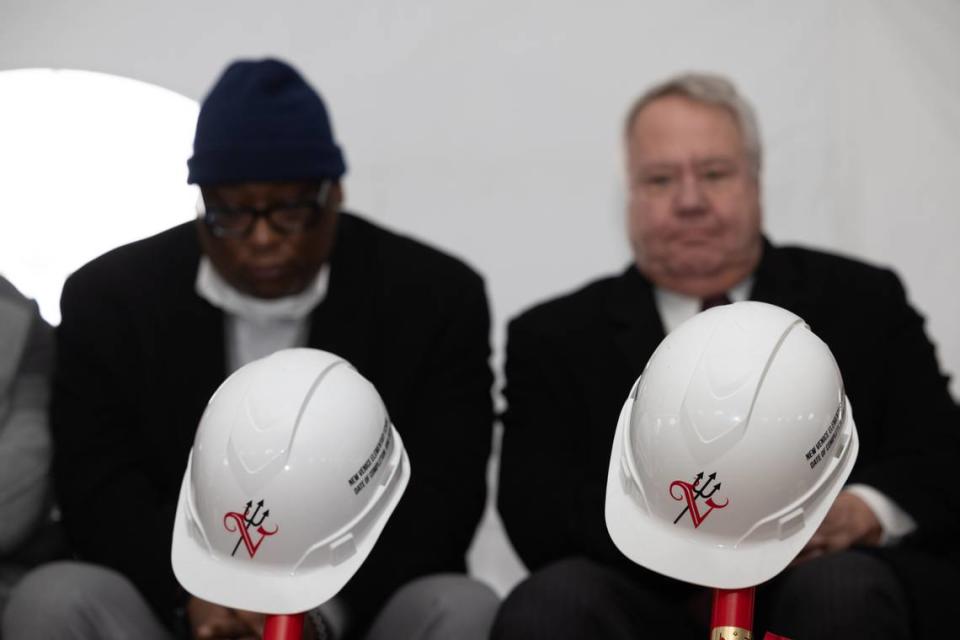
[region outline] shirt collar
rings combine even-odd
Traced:
[[[700,311],[701,299],[658,287],[654,287],[654,298],[663,326],[665,333],[669,333],[677,327]],[[752,274],[730,289],[727,294],[732,303],[748,299],[754,280]]]
[[[229,314],[255,323],[276,320],[302,320],[325,298],[328,287],[330,269],[328,264],[323,265],[312,282],[300,293],[278,299],[262,299],[247,295],[239,291],[224,280],[216,270],[207,256],[202,256],[200,262],[195,283],[195,292],[214,306]]]

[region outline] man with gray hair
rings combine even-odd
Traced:
[[[625,271],[528,310],[509,324],[505,373],[508,408],[505,414],[499,506],[508,534],[532,574],[506,598],[494,626],[492,638],[706,638],[710,602],[705,589],[672,580],[633,565],[614,548],[604,524],[605,478],[620,406],[653,351],[668,332],[704,308],[746,298],[775,304],[801,315],[834,352],[854,411],[861,440],[860,458],[848,482],[818,530],[788,570],[758,590],[758,626],[796,639],[929,637],[942,623],[936,617],[957,579],[955,541],[960,529],[960,504],[947,472],[957,455],[957,411],[920,316],[907,302],[905,291],[894,272],[807,248],[774,246],[762,233],[760,136],[752,110],[727,79],[709,74],[684,74],[647,91],[629,111],[624,130],[628,187],[627,228],[635,260]]]

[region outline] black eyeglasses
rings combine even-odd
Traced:
[[[272,229],[283,235],[292,235],[301,233],[316,224],[327,205],[331,182],[322,183],[315,198],[305,201],[271,205],[267,207],[238,207],[206,206],[202,194],[198,200],[197,213],[214,236],[235,238],[247,236],[253,228],[258,218],[264,218]]]

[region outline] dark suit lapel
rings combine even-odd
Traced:
[[[176,250],[164,267],[162,293],[151,291],[152,296],[161,295],[163,310],[155,314],[157,343],[154,347],[163,351],[155,355],[158,366],[164,368],[161,378],[181,404],[177,410],[183,422],[178,432],[183,447],[190,447],[199,418],[213,393],[227,376],[224,313],[196,294],[195,283],[200,256],[200,251],[192,225],[184,225]]]
[[[157,328],[161,347],[165,351],[157,356],[170,367],[171,383],[183,393],[189,393],[194,404],[202,410],[214,391],[227,375],[224,314],[196,293],[195,285],[201,252],[196,233],[195,223],[182,224],[177,230],[175,249],[164,264],[157,266],[157,279],[164,284],[149,295],[162,297],[161,304],[168,308],[154,318],[162,324]]]
[[[224,314],[196,294],[191,287],[188,294],[181,299],[178,305],[177,322],[179,326],[177,343],[169,345],[171,350],[180,353],[169,353],[164,357],[172,362],[181,363],[176,369],[176,376],[182,378],[177,387],[195,395],[192,399],[195,405],[201,408],[205,406],[210,397],[227,375]]]
[[[755,274],[755,279],[749,299],[770,303],[787,309],[806,319],[811,317],[816,310],[817,300],[817,292],[811,289],[785,255],[764,238],[763,254]]]
[[[612,324],[613,334],[618,351],[623,355],[630,369],[638,376],[643,369],[649,357],[663,338],[665,334],[654,299],[652,286],[637,270],[634,266],[630,266],[614,282],[606,302],[608,315]]]
[[[365,230],[357,219],[345,213],[341,213],[337,228],[337,236],[331,260],[329,285],[325,300],[312,312],[308,345],[337,354],[351,362],[357,369],[370,375],[378,335],[376,331],[378,287],[378,279],[374,277],[376,256],[370,255],[372,248],[362,237]]]
[[[226,353],[224,319],[224,314],[205,301],[196,296],[196,302],[191,308],[193,330],[188,333],[186,344],[189,351],[197,355],[189,374],[205,388],[209,388],[211,384],[215,387],[226,378]]]

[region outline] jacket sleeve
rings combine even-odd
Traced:
[[[924,330],[924,319],[908,304],[902,284],[893,272],[885,271],[883,293],[879,298],[880,309],[877,318],[882,320],[883,332],[877,349],[881,356],[879,370],[872,372],[875,382],[870,392],[873,397],[861,399],[876,404],[874,410],[865,415],[870,422],[857,421],[857,401],[853,401],[854,416],[859,428],[876,433],[881,437],[861,440],[869,449],[862,451],[863,464],[858,464],[850,481],[874,487],[892,500],[917,522],[917,535],[938,545],[945,545],[960,532],[960,496],[952,487],[956,458],[960,450],[960,419],[957,407],[948,390],[947,379],[940,371],[933,345]]]
[[[148,383],[132,317],[136,317],[135,303],[117,294],[99,275],[81,272],[67,280],[61,298],[62,321],[57,332],[57,366],[54,381],[51,415],[55,447],[54,480],[68,538],[81,559],[113,568],[130,579],[162,619],[169,620],[178,591],[169,563],[176,493],[164,499],[151,473],[153,452],[140,417],[151,408],[141,406],[143,385]]]
[[[420,365],[402,385],[406,409],[401,416],[393,416],[410,459],[411,479],[403,498],[367,561],[341,594],[364,625],[396,588],[419,575],[465,570],[465,554],[472,540],[486,502],[486,469],[490,448],[493,414],[491,390],[493,378],[489,363],[489,310],[482,280],[472,273],[439,302],[437,330],[425,346]]]
[[[587,477],[593,469],[583,461],[595,445],[579,439],[596,437],[581,426],[589,423],[571,376],[563,356],[564,348],[537,328],[531,317],[520,317],[508,326],[505,371],[505,395],[508,405],[504,418],[498,491],[498,508],[510,540],[522,561],[532,571],[560,558],[586,553],[604,546],[602,516],[590,508],[597,503],[596,496],[586,494],[598,488],[597,478]]]
[[[53,349],[53,331],[40,317],[36,304],[31,301],[0,299],[0,315],[7,331],[16,328],[18,332],[1,351],[9,361],[0,363],[1,378],[0,383],[0,511],[4,516],[0,521],[0,557],[12,553],[36,528],[50,505],[50,486],[49,476],[51,445],[48,421],[49,379],[52,367]],[[7,317],[15,313],[17,318]]]

